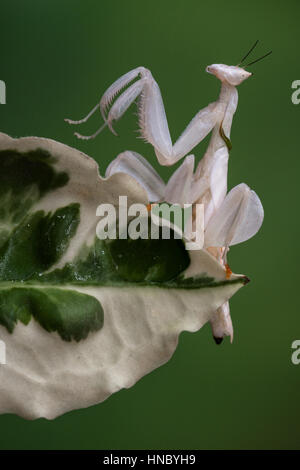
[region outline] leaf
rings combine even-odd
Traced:
[[[0,340],[4,341],[7,349],[7,363],[0,366],[0,412],[11,412],[30,419],[41,417],[53,418],[72,409],[84,407],[100,402],[119,389],[132,386],[139,378],[167,361],[175,351],[180,333],[185,330],[196,331],[210,319],[218,307],[228,300],[245,282],[245,276],[234,275],[228,280],[222,266],[205,251],[187,251],[182,240],[174,239],[166,240],[136,239],[99,240],[96,236],[96,228],[100,218],[95,215],[100,203],[111,203],[118,210],[119,195],[128,196],[128,204],[149,202],[145,191],[131,175],[116,173],[105,179],[100,178],[96,161],[78,151],[52,140],[34,137],[15,139],[0,133]]]

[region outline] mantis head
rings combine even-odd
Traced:
[[[230,66],[223,64],[213,64],[205,68],[207,72],[216,76],[220,81],[225,82],[233,86],[237,86],[252,75],[251,73],[238,66]]]
[[[237,66],[230,66],[223,64],[213,64],[207,67],[206,71],[216,76],[221,82],[225,82],[233,86],[237,86],[253,74],[245,70],[246,67],[251,65],[270,55],[272,51],[271,51],[259,58],[253,61],[242,68],[240,66],[253,50],[259,42],[257,40],[254,45],[250,49]]]

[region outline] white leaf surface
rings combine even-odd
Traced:
[[[244,276],[234,274],[227,281],[225,270],[215,258],[203,250],[189,252],[190,263],[181,276],[165,281],[150,281],[157,273],[149,268],[143,282],[117,278],[104,279],[107,267],[96,262],[97,252],[94,240],[97,222],[96,209],[100,203],[111,203],[117,207],[119,195],[127,195],[129,203],[148,203],[147,193],[132,176],[122,173],[114,174],[105,180],[99,176],[96,162],[79,151],[49,139],[33,137],[14,139],[0,133],[0,160],[16,154],[21,165],[23,156],[32,161],[35,150],[43,152],[37,161],[41,162],[47,152],[54,170],[61,175],[65,172],[69,177],[68,181],[52,190],[38,194],[38,186],[28,188],[28,193],[32,199],[30,208],[20,215],[21,221],[5,220],[5,232],[0,233],[3,237],[0,253],[0,339],[6,344],[6,364],[0,365],[0,413],[14,413],[27,419],[45,418],[52,419],[70,410],[87,407],[101,402],[120,389],[133,386],[140,378],[168,361],[177,347],[179,335],[183,331],[198,331],[214,314],[246,281]],[[80,220],[75,233],[59,258],[42,273],[38,270],[31,278],[21,278],[16,266],[19,279],[14,278],[14,273],[6,267],[13,266],[14,257],[9,266],[9,257],[13,247],[12,241],[24,217],[44,212],[48,215],[61,208],[75,203],[80,206]],[[53,290],[64,295],[75,295],[71,310],[66,301],[56,304],[59,314],[57,321],[55,310],[49,317],[46,326],[36,312],[24,312],[19,318],[20,309],[33,306],[28,301],[27,292],[35,292],[35,306],[38,311],[38,300],[43,293],[50,292],[48,300],[53,301]],[[80,320],[85,334],[74,340],[72,327],[80,335],[73,313],[77,307],[77,299],[88,298],[103,308],[103,326],[90,328],[84,315]],[[9,295],[17,290],[23,301],[12,313],[6,304]],[[134,276],[135,266],[144,262],[143,255],[136,258],[128,275]],[[14,314],[11,319],[11,329],[7,325],[7,319],[2,311]],[[0,193],[0,198],[14,197],[15,192]],[[62,323],[62,328],[50,327],[53,320]],[[26,271],[31,267],[26,264],[21,267]],[[65,277],[61,277],[64,272],[70,273]],[[113,276],[120,275],[116,269]],[[32,242],[29,236],[25,243]],[[67,341],[65,334],[71,334]],[[36,245],[30,244],[32,251]],[[82,264],[85,270],[79,271]],[[26,171],[28,179],[31,173]]]

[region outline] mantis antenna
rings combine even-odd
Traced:
[[[260,40],[257,40],[247,53],[241,60],[237,66],[240,66],[244,61],[250,54],[254,49],[257,45],[259,41]]]
[[[245,66],[246,67],[247,67],[254,64],[255,63],[263,59],[268,56],[273,52],[271,51],[269,51],[269,52],[257,59],[250,63]]]
[[[260,40],[257,40],[247,53],[242,59],[238,65],[236,66],[240,66],[251,53],[255,48],[257,45],[259,41]],[[247,64],[244,68],[254,64],[255,63],[263,59],[272,53],[272,51],[270,51],[261,57]]]

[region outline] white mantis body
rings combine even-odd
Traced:
[[[174,144],[171,139],[164,105],[159,87],[149,70],[144,67],[138,67],[122,76],[107,89],[100,101],[85,118],[78,121],[66,119],[70,124],[80,124],[86,122],[99,108],[105,123],[92,135],[86,136],[75,133],[78,138],[87,140],[94,138],[107,126],[114,134],[113,121],[118,121],[134,101],[139,98],[138,112],[140,129],[142,137],[153,146],[160,164],[168,166],[173,165],[182,158],[187,156],[182,164],[173,175],[165,188],[161,179],[140,155],[128,151],[119,155],[107,169],[106,176],[119,172],[129,173],[141,182],[148,191],[150,200],[163,200],[175,203],[202,203],[205,207],[205,229],[207,233],[207,240],[212,240],[212,232],[218,232],[217,226],[222,227],[223,233],[218,233],[214,240],[216,244],[206,245],[206,249],[227,269],[226,255],[230,245],[246,240],[257,232],[263,220],[263,210],[258,197],[247,185],[239,185],[230,192],[226,200],[227,188],[227,172],[229,152],[231,148],[230,135],[232,120],[237,107],[238,99],[237,86],[252,75],[242,67],[222,64],[214,64],[206,67],[207,72],[216,76],[221,82],[221,90],[217,100],[198,112]],[[225,335],[234,338],[228,302],[219,308],[211,321],[213,335],[218,345]],[[212,131],[212,135],[206,152],[194,174],[194,156],[186,155]],[[256,219],[251,228],[245,221],[245,214]],[[257,44],[258,40],[242,60],[243,62]],[[223,239],[222,245],[217,241],[218,236]],[[117,99],[119,93],[128,86]],[[249,65],[267,56],[269,53]],[[222,213],[223,206],[227,209]],[[228,267],[229,277],[231,272]]]

